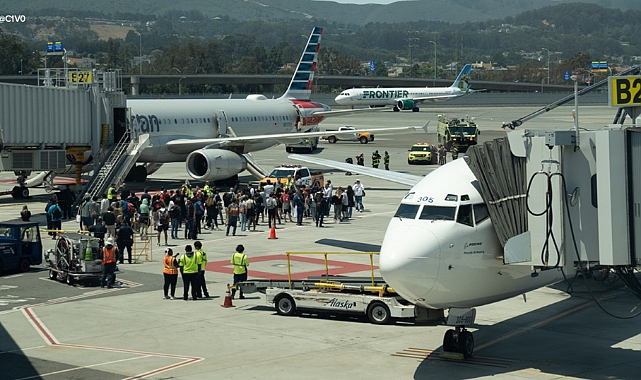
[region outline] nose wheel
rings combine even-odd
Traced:
[[[443,351],[448,352],[454,352],[463,354],[464,358],[469,358],[473,356],[474,346],[474,341],[473,334],[466,330],[464,326],[456,326],[456,328],[448,330],[444,336],[443,345]]]

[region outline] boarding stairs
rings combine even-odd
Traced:
[[[260,180],[261,180],[269,175],[269,172],[266,171],[260,166],[258,164],[250,153],[245,153],[244,156],[246,160],[247,164],[246,170],[256,178]]]
[[[130,140],[128,134],[125,134],[119,142],[115,144],[109,155],[100,168],[94,175],[88,184],[86,192],[91,196],[98,196],[104,193],[111,184],[115,184],[117,188],[122,182],[136,162],[142,152],[150,143],[148,134],[144,134]]]

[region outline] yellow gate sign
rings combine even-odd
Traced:
[[[609,77],[609,102],[611,107],[622,107],[641,106],[641,76],[622,76],[618,77]]]
[[[91,83],[92,81],[92,73],[88,71],[71,71],[69,74],[69,82],[74,83]]]

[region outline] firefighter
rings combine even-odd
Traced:
[[[389,170],[389,165],[390,159],[389,155],[387,151],[385,151],[383,159],[384,161],[385,170]]]
[[[376,151],[372,153],[372,164],[373,168],[378,168],[380,161],[381,156],[380,155],[378,152],[378,150],[376,150]]]

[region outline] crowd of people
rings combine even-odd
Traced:
[[[365,193],[363,184],[357,179],[354,184],[334,188],[330,179],[321,187],[308,188],[291,181],[272,183],[268,179],[263,186],[255,187],[251,184],[243,186],[238,182],[226,191],[222,191],[206,182],[204,186],[191,187],[188,181],[176,190],[161,189],[152,195],[148,188],[139,196],[129,190],[125,182],[117,190],[113,184],[101,198],[85,195],[78,209],[80,229],[91,232],[103,240],[110,237],[114,238],[120,252],[127,250],[131,262],[131,246],[136,232],[145,240],[155,234],[157,245],[168,245],[169,240],[196,240],[203,229],[225,231],[226,235],[235,236],[239,228],[242,232],[253,230],[263,222],[271,229],[273,223],[293,223],[302,227],[304,219],[309,219],[318,227],[322,227],[327,217],[333,217],[334,222],[348,221],[354,212],[364,211],[363,200]]]

